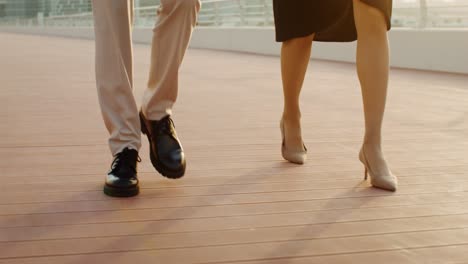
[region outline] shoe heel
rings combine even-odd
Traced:
[[[377,175],[373,173],[370,167],[365,153],[362,148],[360,155],[360,159],[363,164],[365,168],[365,171],[364,180],[367,180],[369,177],[371,181],[371,184],[373,187],[389,191],[395,192],[397,188],[397,180],[395,176],[390,172],[390,175]]]
[[[285,132],[283,120],[281,118],[280,124],[280,128],[282,139],[281,151],[284,159],[292,163],[299,164],[301,165],[305,163],[307,156],[307,149],[304,143],[303,144],[304,151],[290,151],[286,148],[285,139]]]

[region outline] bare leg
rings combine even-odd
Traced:
[[[298,38],[284,42],[282,46],[281,57],[282,78],[283,82],[284,102],[283,120],[285,133],[285,144],[290,151],[304,151],[300,121],[301,116],[299,102],[299,98],[311,54],[311,49],[314,35],[306,37]]]
[[[365,133],[363,147],[360,156],[363,161],[368,167],[373,177],[373,183],[383,177],[390,181],[393,178],[382,153],[381,140],[381,131],[386,102],[389,71],[389,51],[387,35],[387,25],[383,12],[358,0],[353,0],[355,21],[358,34],[357,55],[357,71],[361,86],[363,100],[365,120]],[[386,186],[375,186],[387,189],[393,189],[384,184]]]

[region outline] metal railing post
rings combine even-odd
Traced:
[[[40,27],[44,26],[44,14],[42,12],[38,12],[40,13],[37,13],[37,20],[38,26],[42,26]]]
[[[427,26],[427,16],[428,12],[427,5],[427,0],[420,0],[420,6],[419,23],[419,28],[426,28]]]
[[[269,10],[267,0],[263,0],[264,14],[264,26],[267,26],[269,22]]]
[[[216,26],[220,26],[221,24],[219,15],[219,11],[218,2],[214,2],[213,5],[214,3],[214,10],[215,20],[215,24]]]
[[[245,16],[245,11],[243,6],[241,0],[237,0],[239,11],[240,18],[240,22],[241,26],[245,26],[246,25]]]
[[[139,19],[140,21],[140,10],[141,4],[140,0],[135,0],[135,4],[134,9],[135,10],[134,15],[133,21],[135,26],[139,26],[140,24]]]

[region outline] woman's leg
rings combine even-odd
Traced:
[[[285,145],[289,151],[304,151],[304,149],[301,132],[300,119],[301,116],[299,102],[299,98],[311,54],[311,49],[314,35],[290,40],[283,43],[281,53],[281,65],[283,85],[284,99],[283,121],[285,133]]]
[[[353,0],[355,21],[358,35],[357,52],[357,71],[361,86],[363,100],[365,120],[365,132],[364,141],[361,154],[361,158],[373,177],[373,182],[380,180],[375,178],[385,178],[390,181],[392,180],[396,181],[391,174],[383,155],[381,145],[381,131],[386,101],[389,71],[389,51],[387,35],[387,24],[383,13],[379,10],[359,0]],[[375,186],[387,189],[393,189],[387,185],[391,182],[386,182],[385,186]]]

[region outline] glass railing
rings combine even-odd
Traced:
[[[90,0],[0,0],[0,25],[17,26],[72,27],[89,27],[93,25]],[[395,0],[392,21],[393,27],[422,28],[468,28],[468,0]],[[271,0],[203,0],[203,7],[199,16],[198,26],[215,27],[272,27],[274,23]],[[156,18],[158,6],[158,1],[144,0],[134,0],[136,7],[134,21],[136,27],[152,27]]]

